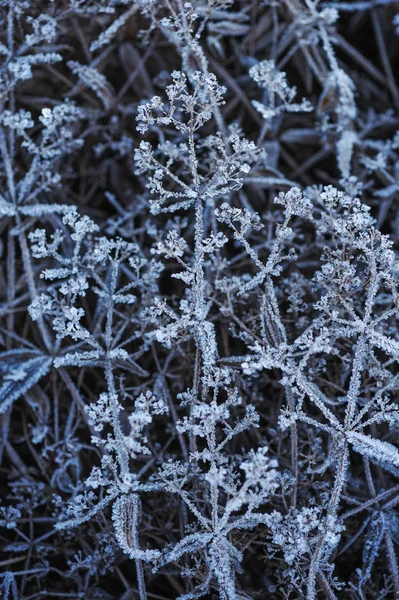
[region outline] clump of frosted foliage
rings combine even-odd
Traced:
[[[26,600],[37,598],[211,600],[398,600],[399,398],[399,146],[398,27],[397,2],[389,0],[327,2],[312,0],[249,3],[242,0],[37,0],[0,0],[0,489],[0,598]]]

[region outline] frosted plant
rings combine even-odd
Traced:
[[[212,118],[212,105],[222,105],[224,88],[220,87],[214,75],[203,76],[200,72],[194,73],[195,89],[190,93],[185,75],[178,72],[172,73],[173,83],[165,88],[169,102],[166,106],[159,97],[154,97],[149,103],[139,106],[137,119],[139,123],[138,130],[143,134],[150,128],[173,126],[184,139],[177,144],[164,140],[154,151],[149,142],[142,141],[135,155],[138,174],[148,173],[147,187],[154,198],[152,205],[152,212],[173,212],[193,206],[195,211],[194,254],[194,263],[188,267],[181,258],[185,243],[174,236],[174,250],[166,250],[165,244],[158,244],[154,251],[175,257],[185,269],[178,276],[191,287],[190,299],[181,303],[182,316],[178,318],[161,303],[156,306],[157,313],[166,314],[173,319],[170,325],[156,331],[156,339],[169,345],[179,332],[189,327],[194,328],[198,352],[207,360],[204,375],[208,378],[217,356],[214,327],[206,318],[209,308],[206,301],[205,273],[204,269],[206,256],[218,252],[225,242],[225,237],[219,234],[206,238],[205,221],[207,207],[214,206],[216,199],[225,196],[231,191],[240,189],[243,183],[243,175],[249,171],[251,163],[257,160],[259,151],[253,143],[239,137],[239,133],[234,127],[226,141],[231,147],[231,153],[227,154],[222,135],[208,136],[198,144],[196,140],[197,131]],[[207,169],[203,175],[199,168],[199,160]],[[167,245],[171,246],[172,238],[170,233]]]
[[[312,111],[313,107],[308,100],[304,100],[300,103],[294,102],[296,95],[296,88],[288,86],[285,73],[278,70],[272,60],[265,60],[252,66],[249,72],[250,76],[258,85],[266,90],[268,96],[266,105],[255,100],[251,102],[260,113],[265,120],[266,125],[280,114],[285,111],[290,112],[305,112]],[[276,98],[282,103],[276,105]]]
[[[130,284],[119,286],[121,264],[128,261],[133,268],[138,265],[134,253],[139,249],[133,244],[128,244],[120,239],[112,240],[102,237],[93,238],[92,234],[98,232],[98,227],[87,217],[70,213],[62,221],[72,229],[71,239],[74,243],[73,254],[67,259],[58,252],[64,237],[60,231],[55,231],[49,244],[44,230],[36,230],[30,234],[33,255],[38,258],[51,256],[57,260],[61,267],[44,270],[42,274],[44,279],[58,283],[51,295],[40,294],[29,307],[32,318],[36,320],[46,315],[52,315],[52,326],[58,339],[70,338],[78,343],[76,350],[70,346],[54,360],[55,367],[59,369],[69,366],[103,365],[107,390],[100,395],[98,402],[85,408],[89,423],[95,432],[101,432],[104,427],[110,426],[112,433],[108,433],[105,443],[96,433],[92,438],[92,443],[100,447],[102,452],[101,467],[94,466],[85,483],[85,487],[95,489],[100,487],[107,490],[105,498],[97,497],[91,492],[75,495],[57,527],[63,529],[80,525],[114,502],[113,519],[117,539],[123,550],[136,559],[142,597],[145,589],[142,577],[141,560],[148,560],[158,554],[139,550],[136,530],[134,534],[127,533],[131,519],[138,525],[139,498],[136,493],[142,490],[152,490],[154,486],[139,483],[139,473],[132,473],[129,466],[130,459],[135,459],[138,455],[150,453],[144,442],[143,431],[152,421],[152,415],[161,414],[167,410],[162,400],[156,398],[149,392],[140,395],[135,404],[135,409],[129,417],[130,433],[125,436],[121,422],[121,406],[115,380],[114,370],[118,364],[129,371],[143,376],[146,372],[138,366],[123,347],[123,331],[127,326],[120,323],[117,337],[113,337],[115,318],[114,313],[116,305],[130,305],[136,303],[136,297],[130,292],[139,286],[133,275]],[[83,308],[78,305],[89,289],[89,281],[95,281],[94,289],[99,301],[99,325],[104,323],[102,331],[95,336],[80,322],[85,313]],[[100,270],[106,273],[105,281],[100,278]],[[81,342],[89,349],[80,349]]]
[[[59,206],[55,203],[49,204],[43,203],[41,207],[38,198],[60,184],[60,177],[56,170],[58,161],[68,154],[81,147],[83,140],[74,138],[74,129],[80,118],[80,110],[71,103],[59,104],[53,111],[49,108],[43,108],[39,121],[42,126],[41,136],[39,140],[34,140],[28,135],[34,124],[30,113],[23,110],[13,113],[8,110],[3,112],[1,121],[4,126],[0,131],[0,149],[7,175],[7,190],[3,191],[2,206],[2,213],[10,216],[19,213],[32,216],[55,212],[63,212],[75,209],[64,206]],[[6,132],[22,137],[22,147],[26,149],[31,157],[30,164],[19,180],[15,181],[11,174],[15,158],[10,153],[11,148],[6,138]]]
[[[0,0],[0,452],[2,497],[0,504],[0,596],[11,600],[37,598],[179,598],[304,600],[373,600],[399,598],[398,540],[399,456],[398,443],[399,342],[398,319],[399,164],[397,56],[395,2],[388,0],[331,3],[312,0],[249,3],[239,0],[83,0],[53,1]]]
[[[254,369],[280,368],[285,374],[283,382],[293,386],[298,398],[296,411],[287,408],[279,423],[283,427],[291,426],[299,420],[320,428],[336,439],[336,457],[337,465],[333,490],[327,510],[326,521],[337,516],[340,495],[343,491],[348,473],[350,447],[379,464],[388,463],[395,466],[399,455],[397,448],[386,442],[360,432],[377,418],[392,423],[397,409],[391,405],[392,418],[389,409],[385,414],[362,421],[378,400],[376,396],[358,413],[361,394],[361,378],[366,369],[366,356],[377,348],[383,351],[390,361],[396,362],[398,358],[398,341],[394,338],[387,339],[381,332],[375,332],[375,328],[395,313],[396,286],[392,279],[392,273],[397,271],[397,262],[388,239],[375,230],[367,208],[356,198],[351,198],[329,186],[319,195],[321,208],[319,234],[332,237],[332,243],[324,248],[322,259],[325,263],[315,277],[322,295],[316,307],[323,314],[322,319],[318,319],[294,341],[291,349],[283,342],[279,356],[266,347],[254,346],[261,357],[259,362],[246,359],[242,366],[247,373],[252,373]],[[346,408],[342,423],[331,410],[329,398],[302,372],[314,353],[330,354],[334,351],[332,340],[338,341],[343,338],[356,339],[353,349],[352,365],[345,401]],[[307,594],[310,599],[316,597],[316,576],[321,565],[332,551],[328,549],[327,535],[323,533],[311,558]],[[324,421],[317,421],[304,412],[303,405],[306,396],[319,409]],[[381,286],[391,297],[382,313],[374,303]],[[347,262],[343,260],[343,250],[348,258]]]
[[[48,242],[45,230],[34,230],[29,235],[33,257],[37,258],[52,257],[57,261],[59,266],[43,270],[41,275],[43,279],[54,282],[50,294],[41,294],[30,304],[29,311],[34,321],[46,315],[51,315],[53,328],[60,340],[70,336],[75,342],[85,342],[89,352],[70,352],[56,358],[54,362],[55,366],[79,365],[87,360],[99,360],[112,361],[120,359],[138,373],[144,373],[132,360],[124,348],[123,332],[126,328],[125,319],[120,320],[117,325],[120,329],[118,336],[112,337],[115,320],[113,314],[115,305],[129,306],[136,303],[137,298],[133,291],[139,291],[142,287],[141,270],[150,263],[144,257],[140,257],[137,245],[126,242],[119,238],[114,240],[101,236],[92,237],[100,229],[91,219],[71,212],[63,217],[63,223],[71,228],[70,238],[73,243],[73,250],[69,258],[60,254],[60,247],[64,240],[64,234],[57,229]],[[79,302],[85,297],[91,282],[95,283],[94,291],[98,299],[98,317],[101,328],[93,334],[80,322],[86,312]],[[120,283],[123,262],[129,266],[130,281],[125,285]],[[100,277],[101,272],[106,275],[104,280]],[[155,278],[158,272],[154,269]]]
[[[240,405],[241,401],[236,390],[227,390],[227,401],[218,405],[218,386],[215,386],[212,403],[195,402],[195,395],[191,393],[194,404],[190,416],[177,424],[178,430],[189,434],[193,450],[192,459],[205,465],[200,472],[195,471],[193,475],[205,484],[205,496],[210,503],[208,515],[201,509],[201,505],[191,500],[183,486],[187,475],[179,474],[172,464],[167,464],[158,476],[169,491],[180,495],[197,523],[189,528],[191,532],[172,547],[164,550],[158,560],[157,569],[171,562],[176,562],[187,553],[201,553],[207,571],[202,582],[191,591],[179,598],[198,598],[207,593],[213,580],[217,582],[219,597],[225,599],[243,597],[236,588],[235,572],[240,570],[242,554],[231,541],[231,537],[234,532],[253,528],[267,521],[267,515],[257,511],[269,500],[269,496],[275,492],[278,486],[277,461],[269,459],[266,446],[251,451],[239,466],[244,475],[237,473],[238,457],[229,460],[223,453],[227,443],[234,437],[252,426],[258,426],[258,417],[252,407],[247,407],[245,416],[232,426],[226,422],[230,415],[231,407]],[[206,446],[200,451],[196,449],[202,439]]]

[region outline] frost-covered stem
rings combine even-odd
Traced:
[[[324,574],[325,573],[320,572],[317,577],[319,583],[323,590],[326,595],[327,600],[337,600],[336,596],[332,590]]]
[[[384,36],[381,27],[376,8],[373,7],[370,12],[377,43],[379,50],[382,64],[387,78],[389,90],[390,90],[392,96],[397,108],[399,105],[399,94],[394,75],[391,66],[389,57],[386,46],[384,42]]]
[[[272,127],[272,119],[264,119],[260,133],[257,141],[257,145],[261,146],[263,143],[266,135]],[[267,103],[271,110],[275,109],[275,95],[273,91],[268,91],[264,90],[263,95],[264,101],[267,92]]]
[[[141,600],[147,600],[147,595],[145,582],[144,575],[143,565],[142,560],[138,559],[135,559],[136,572],[137,576],[138,584],[138,588],[140,599]],[[136,537],[137,533],[135,532],[134,536]]]
[[[27,279],[30,297],[32,302],[37,297],[37,293],[30,253],[24,232],[20,230],[21,220],[18,214],[16,215],[17,227],[20,233],[18,234],[24,268]],[[49,333],[42,317],[39,317],[37,321],[39,330],[46,347],[49,352],[52,352],[53,345]]]
[[[175,428],[176,430],[176,426],[178,419],[177,411],[172,398],[170,392],[166,379],[165,375],[168,364],[170,359],[168,358],[162,370],[156,349],[152,344],[152,352],[157,368],[162,379],[163,386],[167,396],[168,404],[171,414]],[[177,430],[177,435],[179,440],[183,456],[187,463],[189,457],[186,442],[181,432]]]
[[[295,508],[297,499],[298,471],[298,452],[297,429],[297,425],[295,421],[291,424],[290,434],[291,432],[291,467],[294,478],[294,485],[291,496],[291,508]],[[289,386],[286,386],[286,393],[288,401],[288,405],[291,415],[295,414],[294,413],[294,406],[292,390]]]
[[[218,489],[218,485],[216,482],[212,482],[211,487],[211,497],[212,523],[212,527],[214,531],[217,531],[218,527],[218,495],[219,497]],[[214,461],[212,461],[212,464],[214,464]]]
[[[396,555],[390,531],[385,524],[384,529],[384,539],[388,556],[388,561],[393,583],[394,591],[394,599],[399,600],[399,575]],[[371,496],[376,500],[377,495],[372,477],[369,459],[363,456],[363,460],[365,467],[366,478]],[[377,500],[379,509],[381,509],[380,501]]]
[[[323,46],[327,56],[331,69],[335,72],[340,70],[333,50],[328,36],[324,26],[319,24],[319,29],[321,37],[323,42]]]
[[[191,190],[190,186],[188,185],[183,181],[176,175],[166,166],[162,164],[152,156],[150,157],[149,158],[149,162],[156,166],[157,169],[161,169],[164,173],[167,176],[171,179],[179,186],[188,192],[192,191]]]
[[[136,576],[137,574],[138,589],[140,600],[147,600],[147,596],[145,580],[144,576],[143,561],[137,557],[135,558]],[[138,526],[132,527],[133,533],[133,542],[135,550],[139,550],[140,546],[138,532]]]
[[[198,320],[197,327],[196,343],[197,347],[193,386],[195,396],[191,408],[191,416],[198,394],[200,379],[201,351],[200,341],[202,324],[205,313],[204,306],[204,278],[203,263],[204,257],[203,246],[204,226],[203,221],[204,217],[203,212],[203,202],[200,194],[198,172],[197,168],[198,166],[195,151],[195,147],[193,127],[190,127],[189,141],[190,159],[190,167],[196,194],[195,214],[194,249],[195,263],[195,267],[194,271],[195,275],[194,282],[194,292],[195,315]],[[195,436],[190,432],[190,450],[194,452],[196,447],[195,440]],[[191,122],[195,121],[192,113],[191,118]]]
[[[197,36],[193,41],[190,34],[188,33],[186,41],[187,46],[186,47],[191,49],[196,56],[199,67],[203,75],[207,78],[209,75],[208,61],[206,57],[203,49],[199,43]],[[227,128],[219,107],[216,103],[211,95],[210,99],[213,112],[217,126],[225,140],[227,136]],[[182,22],[187,32],[188,32],[188,25],[183,0],[177,0],[177,3]],[[190,69],[187,61],[184,56],[185,53],[182,53],[182,59],[185,64],[185,69],[188,74]],[[174,12],[168,1],[169,8],[173,14]]]
[[[332,516],[336,514],[337,511],[341,493],[346,480],[346,475],[348,466],[349,450],[346,440],[343,443],[343,447],[340,456],[337,470],[334,483],[333,492],[330,501],[328,511],[328,516]]]
[[[329,37],[324,26],[323,22],[319,20],[319,24],[318,28],[323,44],[324,49],[326,53],[330,66],[330,67],[334,72],[339,71],[339,66],[336,59]],[[317,18],[318,14],[317,15],[316,3],[312,0],[304,0],[311,13]]]
[[[366,332],[369,325],[373,305],[373,301],[378,290],[378,278],[375,260],[371,259],[371,263],[372,277],[370,282],[365,306],[365,310],[362,327],[364,332],[360,335],[357,345],[353,362],[353,369],[348,394],[348,403],[346,412],[344,425],[346,430],[350,429],[356,411],[357,403],[361,382],[361,376],[364,366],[364,358],[366,350]]]
[[[194,285],[195,311],[196,317],[202,321],[204,317],[204,278],[203,265],[204,255],[203,248],[204,226],[204,219],[203,202],[200,193],[200,186],[198,174],[198,163],[195,150],[195,146],[193,126],[191,125],[189,135],[190,168],[193,181],[194,190],[196,195],[195,210],[194,254],[195,258],[195,278]],[[190,120],[192,124],[194,123],[194,115],[192,111]]]
[[[206,78],[209,76],[208,62],[203,49],[202,48],[197,39],[193,40],[189,39],[187,45],[190,46],[197,58],[200,69]],[[212,110],[219,130],[225,139],[227,135],[227,129],[219,107],[211,96],[210,101],[211,99]],[[177,2],[181,16],[187,31],[188,31],[188,25],[186,17],[185,10],[182,0],[177,0]],[[189,68],[187,68],[187,72],[189,72]]]
[[[271,276],[269,275],[266,282],[267,284],[267,289],[269,296],[270,302],[273,312],[274,323],[277,328],[276,335],[279,344],[280,342],[287,343],[287,333],[281,317],[280,309],[274,284]]]
[[[211,497],[212,525],[213,530],[216,531],[218,530],[218,504],[219,498],[218,483],[212,476],[212,480],[210,485]],[[210,434],[207,438],[207,442],[211,457],[211,471],[216,473],[217,467],[215,459],[215,455],[217,454],[217,444],[215,428],[214,422]]]
[[[71,396],[74,401],[79,408],[80,413],[85,420],[85,422],[90,431],[91,436],[94,437],[100,438],[100,435],[89,422],[85,408],[85,403],[81,396],[79,391],[68,373],[65,368],[58,368],[57,372],[63,381]]]
[[[105,373],[112,410],[112,422],[115,438],[117,442],[117,455],[120,468],[120,474],[123,481],[125,475],[129,474],[129,458],[124,443],[124,438],[119,417],[120,409],[116,391],[112,365],[112,361],[109,356],[112,328],[113,302],[110,301],[107,313],[106,331],[107,357],[105,363]],[[140,600],[147,600],[147,595],[142,560],[135,558],[135,562]],[[111,288],[113,295],[116,285],[116,275],[117,267],[114,265]],[[133,536],[135,548],[139,549],[139,542],[137,528],[133,528]]]
[[[14,50],[14,19],[13,15],[14,11],[14,0],[9,0],[8,5],[9,3],[9,8],[7,18],[7,37],[8,49],[12,57]]]
[[[24,232],[20,232],[18,236],[20,244],[22,256],[23,261],[28,285],[30,297],[32,301],[36,298],[37,294],[35,282],[32,265],[30,258],[29,250],[28,246]],[[17,214],[16,220],[18,229],[20,228],[21,220]]]
[[[390,532],[385,527],[384,538],[387,551],[389,565],[392,578],[393,582],[394,594],[394,600],[399,600],[399,573],[398,569],[397,558],[394,546]]]
[[[200,348],[197,342],[195,362],[194,368],[193,383],[193,390],[195,395],[191,403],[190,408],[190,420],[193,424],[193,416],[194,408],[198,395],[199,384],[200,378],[201,356]],[[192,428],[190,428],[189,437],[189,441],[190,451],[193,455],[197,449],[196,443],[196,439],[194,434]]]
[[[170,490],[180,496],[182,500],[187,507],[198,520],[201,524],[204,529],[208,531],[210,530],[208,521],[201,513],[197,508],[193,502],[189,499],[188,494],[184,490],[179,487],[175,487],[172,485],[170,485]]]
[[[345,484],[348,467],[349,450],[347,442],[345,438],[342,442],[343,446],[341,451],[335,476],[333,490],[324,522],[327,526],[330,518],[335,516],[337,512],[342,491]],[[326,530],[321,536],[313,553],[309,571],[307,587],[307,600],[316,600],[316,578],[323,553],[325,545]]]
[[[8,53],[9,51],[8,60],[10,60],[14,55],[14,0],[9,0],[9,8],[7,18],[7,33]],[[14,157],[15,153],[15,129],[10,129],[8,133],[9,137],[10,147],[10,156]],[[15,112],[15,91],[12,87],[9,94],[9,103],[12,114]]]
[[[226,139],[227,135],[227,128],[223,116],[219,107],[216,103],[211,94],[210,98],[213,112],[217,126],[224,139]],[[206,78],[209,74],[208,63],[203,50],[199,44],[196,44],[196,49],[200,67],[202,72]]]
[[[8,232],[7,251],[7,303],[10,309],[15,299],[15,241],[13,236]],[[7,316],[7,326],[9,331],[12,331],[14,328],[14,324],[15,320],[14,311],[10,310],[8,315]],[[7,340],[7,347],[10,341],[11,340]]]
[[[23,263],[31,301],[33,301],[37,296],[36,286],[34,277],[32,264],[29,250],[24,231],[21,228],[21,218],[17,211],[17,197],[15,184],[13,167],[9,152],[7,148],[7,143],[2,129],[0,127],[0,150],[5,168],[6,174],[8,191],[16,208],[16,213],[15,217]],[[37,322],[43,340],[48,351],[52,352],[52,344],[49,333],[41,316]]]
[[[201,198],[197,196],[195,211],[195,262],[196,260],[195,269],[195,300],[196,316],[202,321],[204,317],[204,280],[203,261],[204,257],[202,244],[203,240],[203,207]]]
[[[106,318],[105,342],[106,346],[105,374],[112,411],[112,424],[115,437],[117,444],[117,455],[122,478],[129,473],[129,460],[127,451],[124,442],[124,437],[121,426],[120,419],[120,407],[116,390],[115,381],[113,371],[112,360],[110,356],[112,341],[112,331],[114,307],[113,297],[115,293],[117,278],[118,266],[115,262],[112,266],[110,289],[110,294]]]
[[[356,410],[357,402],[361,381],[361,376],[363,369],[363,361],[366,348],[365,337],[363,334],[359,339],[356,348],[351,379],[348,394],[348,403],[345,418],[345,424],[344,422],[345,429],[349,429]]]
[[[229,312],[225,314],[234,322],[244,331],[255,341],[259,343],[262,346],[266,346],[265,341],[248,328],[243,321],[238,318],[232,311],[232,307],[229,307]],[[222,303],[215,298],[214,297],[213,301],[219,308],[222,307]],[[219,362],[223,364],[223,358]]]
[[[15,205],[17,204],[17,196],[15,186],[14,175],[14,171],[9,151],[8,151],[6,139],[2,128],[0,128],[0,149],[3,161],[3,163],[6,175],[8,191],[12,200]]]
[[[125,475],[129,472],[128,463],[128,455],[124,445],[124,439],[119,417],[120,409],[116,391],[112,363],[112,362],[108,357],[105,362],[105,373],[112,410],[112,422],[115,438],[117,442],[117,455],[121,473],[121,476]]]
[[[262,262],[259,258],[257,254],[253,249],[246,239],[237,229],[233,224],[231,226],[234,232],[234,237],[241,242],[245,250],[252,260],[257,267],[262,271],[266,269],[265,265]]]

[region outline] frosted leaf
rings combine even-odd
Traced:
[[[371,459],[392,465],[399,468],[399,450],[391,443],[360,433],[353,431],[347,432],[347,439],[353,446],[354,450]]]
[[[0,356],[0,371],[2,375],[3,382],[0,386],[0,415],[8,410],[12,404],[28,391],[43,377],[50,371],[52,360],[50,356],[31,350],[13,350],[4,352]]]
[[[116,538],[123,552],[131,558],[148,562],[155,561],[160,555],[160,551],[156,550],[142,550],[139,545],[138,535],[138,531],[140,508],[140,502],[137,494],[131,494],[127,495],[123,495],[116,500],[113,506],[112,515],[112,519],[114,526]]]
[[[362,572],[362,582],[365,583],[370,578],[376,560],[381,550],[381,545],[385,531],[384,514],[372,514],[372,515],[368,524],[366,538],[364,542],[362,557],[363,561]]]
[[[82,352],[69,352],[62,356],[58,357],[54,359],[54,364],[55,368],[59,368],[67,366],[76,366],[80,367],[93,365],[97,365],[98,360],[100,357],[100,353],[97,349],[92,351]]]
[[[106,110],[110,109],[114,101],[114,93],[111,86],[104,75],[95,68],[91,66],[83,65],[75,61],[68,61],[68,66],[74,74],[78,76],[81,81],[94,92],[101,101]]]
[[[137,9],[134,5],[132,8],[121,15],[116,19],[112,23],[106,30],[101,32],[97,39],[91,43],[90,47],[90,51],[94,52],[106,45],[108,45],[116,35],[122,28],[127,22],[132,15]]]
[[[341,172],[341,176],[346,179],[350,176],[350,165],[353,153],[354,146],[358,141],[358,136],[352,131],[344,131],[337,143],[338,165]]]
[[[196,533],[187,536],[176,544],[172,550],[164,551],[161,556],[160,565],[175,562],[186,553],[190,553],[197,552],[205,547],[212,539],[212,533]]]

